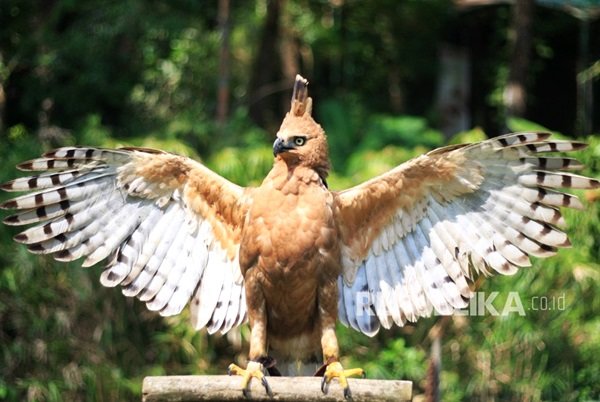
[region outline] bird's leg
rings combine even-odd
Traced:
[[[337,338],[335,332],[335,325],[337,318],[337,283],[333,281],[333,286],[321,288],[319,295],[319,303],[321,331],[321,344],[323,353],[324,369],[323,377],[321,385],[321,389],[324,394],[327,393],[329,385],[333,378],[337,378],[343,389],[345,399],[352,399],[351,392],[348,383],[347,378],[353,376],[365,376],[364,370],[360,368],[345,370],[339,361],[339,348]],[[323,372],[320,369],[318,373]]]
[[[248,316],[250,317],[251,337],[250,342],[249,361],[245,370],[233,363],[228,366],[228,375],[237,375],[242,376],[242,390],[244,397],[248,398],[250,395],[250,383],[252,378],[257,378],[261,382],[270,398],[273,394],[265,375],[265,369],[273,365],[273,360],[267,356],[267,336],[265,303],[261,292],[254,292],[250,298],[247,291],[247,300]],[[246,290],[255,282],[249,279],[246,284]]]
[[[363,378],[365,377],[365,373],[362,368],[344,369],[339,361],[335,361],[327,365],[322,381],[321,386],[321,390],[325,395],[328,391],[329,384],[333,378],[338,378],[338,380],[343,389],[344,397],[349,400],[353,399],[352,398],[352,394],[350,388],[348,384],[347,378],[353,376],[359,376]]]
[[[257,361],[249,361],[246,369],[242,369],[242,368],[233,363],[229,365],[228,370],[228,375],[237,375],[242,376],[242,392],[245,398],[250,398],[250,389],[249,385],[252,378],[256,378],[260,380],[270,398],[274,396],[264,374],[264,367],[262,363]]]
[[[251,331],[249,361],[245,370],[233,363],[228,366],[228,375],[237,375],[242,376],[242,390],[243,394],[247,399],[250,395],[250,382],[252,378],[256,378],[260,380],[266,391],[269,396],[273,396],[272,391],[264,373],[266,368],[270,366],[271,359],[266,356],[266,335],[264,325],[255,321]]]
[[[321,339],[325,364],[325,367],[323,377],[321,384],[321,390],[325,395],[328,391],[329,383],[335,378],[337,378],[343,390],[344,396],[347,399],[352,399],[350,388],[347,379],[349,377],[356,376],[365,377],[365,373],[362,368],[344,369],[338,359],[339,351],[334,328],[328,328],[323,331],[322,339]]]

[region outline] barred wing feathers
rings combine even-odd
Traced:
[[[341,232],[343,273],[339,280],[339,318],[346,325],[371,336],[382,326],[388,328],[431,315],[434,310],[439,314],[446,315],[465,306],[472,295],[468,282],[478,273],[512,275],[521,267],[530,265],[529,256],[546,257],[554,255],[558,248],[571,246],[568,237],[561,229],[565,224],[558,207],[584,208],[577,197],[557,189],[584,189],[600,187],[600,181],[567,172],[581,168],[581,164],[574,159],[538,154],[548,152],[566,152],[584,148],[584,143],[550,140],[548,133],[516,133],[477,143],[440,148],[401,165],[387,173],[353,188],[335,194]]]
[[[4,202],[0,207],[18,211],[3,220],[7,225],[35,225],[15,236],[16,241],[26,244],[31,252],[39,254],[52,254],[57,261],[71,261],[84,257],[83,266],[91,266],[103,260],[109,261],[101,277],[101,284],[110,287],[121,285],[123,294],[143,300],[149,309],[166,316],[179,314],[191,299],[192,320],[195,328],[207,327],[209,332],[225,332],[247,319],[244,286],[237,258],[242,225],[244,220],[248,191],[229,182],[193,160],[160,151],[137,148],[127,148],[116,150],[68,147],[49,152],[42,157],[19,165],[20,170],[39,172],[33,176],[16,179],[0,186],[5,191],[35,191]]]

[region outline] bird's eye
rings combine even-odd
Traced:
[[[298,146],[303,146],[306,140],[304,137],[295,137],[294,140],[294,144]]]

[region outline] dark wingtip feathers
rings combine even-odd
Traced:
[[[16,201],[14,200],[9,200],[0,204],[0,209],[14,209],[18,206]]]
[[[0,185],[0,189],[4,190],[5,191],[11,191],[13,187],[14,180],[11,180],[11,181],[4,183]]]
[[[53,150],[42,154],[42,157],[47,158],[54,158],[57,152],[57,150]]]
[[[53,256],[56,261],[68,262],[69,261],[73,260],[73,256],[69,250],[62,250],[60,251],[59,251]]]
[[[572,245],[571,241],[567,238],[562,244],[558,245],[558,247],[563,248],[571,248],[572,246]]]
[[[37,243],[36,244],[32,244],[28,246],[28,250],[33,253],[40,253],[44,251],[45,250],[43,246],[41,244]]]
[[[3,219],[3,223],[10,226],[14,225],[18,225],[20,222],[19,217],[16,215],[12,215]]]
[[[33,161],[26,161],[21,163],[16,166],[17,168],[18,169],[22,171],[32,171],[33,169]]]
[[[590,145],[589,144],[582,142],[574,141],[573,143],[572,141],[573,150],[581,150],[586,148]]]
[[[552,133],[543,131],[545,132],[538,132],[534,133],[537,134],[537,138],[536,141],[543,141],[551,137],[552,135]]]
[[[558,251],[556,247],[540,243],[539,246],[542,251],[550,253],[555,253]]]
[[[26,234],[22,233],[18,234],[13,237],[13,240],[19,243],[26,243],[28,239],[28,237]]]

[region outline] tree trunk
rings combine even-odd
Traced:
[[[440,386],[441,364],[441,337],[439,333],[434,337],[431,347],[429,365],[427,373],[427,383],[425,397],[426,402],[440,402]]]
[[[289,13],[284,9],[281,16],[280,39],[279,47],[280,55],[282,82],[287,84],[288,86],[294,82],[296,74],[305,74],[306,72],[300,71],[299,54],[299,48],[291,28],[292,24],[289,17]],[[283,110],[286,111],[290,105],[290,98],[287,96],[280,96],[280,103]]]
[[[579,135],[589,135],[592,131],[593,92],[592,79],[585,80],[577,79],[577,131]],[[590,17],[584,14],[583,18],[579,18],[580,26],[578,63],[578,71],[579,73],[585,70],[589,64]]]
[[[514,36],[512,43],[512,51],[508,81],[504,93],[504,103],[506,108],[507,116],[523,116],[526,111],[527,96],[526,87],[526,83],[529,70],[531,49],[532,45],[532,23],[534,15],[534,0],[516,0],[513,10],[512,23],[511,30]]]
[[[5,111],[6,99],[4,88],[3,81],[0,80],[0,136],[4,131],[4,115]]]
[[[255,123],[262,127],[269,128],[273,125],[273,121],[278,120],[281,113],[279,109],[277,99],[271,96],[279,88],[281,80],[279,63],[280,59],[278,45],[278,40],[280,32],[280,25],[281,13],[286,0],[267,0],[267,12],[259,42],[259,47],[252,70],[249,85],[249,112],[250,116]],[[292,83],[288,84],[291,88]]]
[[[450,138],[460,132],[468,130],[471,126],[471,110],[469,106],[471,91],[471,67],[468,49],[455,47],[448,44],[442,44],[440,51],[440,67],[438,71],[437,98],[436,103],[439,116],[439,125],[446,138]]]
[[[229,46],[229,14],[230,0],[219,0],[218,9],[218,21],[221,38],[219,58],[219,75],[217,101],[217,122],[221,127],[226,123],[228,114],[229,104],[230,55]]]

